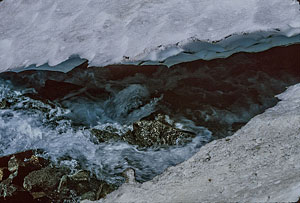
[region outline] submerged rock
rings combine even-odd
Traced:
[[[7,107],[7,103],[6,99],[2,99],[0,102],[0,109],[3,109]]]
[[[74,91],[78,91],[80,89],[84,87],[77,85],[71,83],[55,81],[53,80],[46,80],[45,85],[44,87],[39,90],[39,94],[43,97],[47,99],[54,100],[56,99],[65,97],[65,96]]]
[[[36,151],[30,150],[27,151],[8,156],[2,157],[0,159],[0,201],[28,201],[33,202],[37,201],[48,202],[62,202],[66,200],[84,200],[82,199],[96,200],[106,196],[109,193],[116,189],[116,187],[98,179],[87,171],[81,170],[71,176],[70,170],[66,168],[56,166],[49,161],[38,156]]]

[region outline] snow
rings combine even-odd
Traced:
[[[163,174],[156,177],[152,180],[144,183],[131,183],[122,185],[120,188],[99,201],[104,203],[123,202],[159,202],[298,202],[300,194],[300,150],[299,146],[300,142],[299,135],[300,111],[300,83],[289,88],[282,94],[278,96],[281,100],[276,106],[257,116],[252,119],[243,127],[232,136],[220,140],[216,140],[202,147],[198,153],[186,161],[176,166],[168,168]]]
[[[299,84],[289,87],[287,91],[283,93],[276,96],[278,99],[283,100],[294,100],[296,101],[297,99],[300,104],[300,84]]]
[[[164,61],[168,65],[176,63],[181,60],[194,60],[198,58],[212,59],[219,50],[227,53],[223,57],[235,51],[236,47],[231,48],[222,44],[215,46],[207,53],[205,43],[198,42],[211,42],[221,40],[230,35],[245,33],[255,33],[248,40],[248,47],[263,39],[262,31],[267,31],[278,37],[292,37],[292,43],[300,40],[297,36],[300,32],[300,16],[299,5],[296,0],[250,0],[246,1],[240,0],[171,0],[167,1],[155,0],[74,0],[70,1],[60,0],[4,0],[0,5],[0,71],[33,65],[39,66],[48,63],[51,67],[59,64],[74,56],[89,60],[90,64],[100,66],[117,63],[131,63],[139,61]],[[195,54],[189,55],[182,52],[190,51],[191,47],[196,50]],[[171,56],[180,54],[180,59]]]

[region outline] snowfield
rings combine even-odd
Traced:
[[[300,127],[300,83],[291,87],[284,93],[278,96],[281,101],[274,107],[268,110],[264,113],[255,117],[232,136],[220,140],[214,141],[202,147],[199,152],[188,160],[174,167],[170,167],[161,175],[148,182],[141,184],[134,182],[130,182],[121,186],[118,190],[108,195],[106,199],[100,200],[100,202],[111,203],[117,202],[121,203],[136,202],[227,202],[294,202],[298,201],[300,194]]]
[[[132,63],[140,61],[160,61],[166,65],[203,58],[208,59],[216,57],[215,54],[220,53],[218,57],[224,57],[234,52],[247,50],[250,46],[250,51],[258,51],[283,43],[292,43],[300,41],[300,36],[296,37],[300,32],[300,18],[299,3],[295,0],[200,0],[172,0],[168,1],[154,0],[74,0],[70,1],[62,0],[6,0],[0,3],[0,71],[24,67],[34,64],[38,66],[47,63],[52,66],[62,63],[72,56],[77,56],[89,60],[90,64],[100,66],[117,63]],[[231,40],[215,45],[206,42],[211,42],[221,40],[228,36],[243,33],[253,33],[247,40],[239,41],[236,36]],[[262,47],[253,46],[262,43],[270,45]],[[261,31],[268,31],[270,36],[261,33]],[[179,60],[171,57],[180,54]],[[264,42],[265,37],[270,39]],[[284,39],[295,36],[291,39]]]

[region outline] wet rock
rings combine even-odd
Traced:
[[[123,173],[124,178],[125,176],[126,183],[130,184],[134,184],[136,183],[135,176],[135,170],[131,168],[126,169]]]
[[[123,135],[119,135],[115,133],[96,129],[92,129],[91,132],[97,139],[100,142],[106,142],[111,140],[116,141],[121,140],[133,145],[137,145],[142,148],[147,147],[161,147],[175,145],[179,144],[180,145],[188,142],[192,140],[196,135],[191,132],[181,130],[174,127],[165,121],[165,116],[160,114],[155,115],[151,115],[147,117],[140,121],[133,123],[133,130],[128,132]]]
[[[41,169],[47,162],[47,161],[41,158],[36,156],[37,151],[30,150],[27,151],[3,157],[0,158],[0,181],[1,179],[0,188],[0,201],[4,200],[9,201],[26,200],[30,201],[34,199],[33,198],[30,193],[25,190],[22,186],[25,177],[32,171]]]
[[[14,180],[14,182],[18,182],[17,180],[23,178],[31,172],[35,170],[41,169],[43,167],[49,163],[48,161],[40,157],[36,156],[37,151],[33,150],[28,150],[30,151],[27,151],[3,157],[0,158],[0,167],[7,175],[7,173],[12,174],[17,171],[17,176]]]
[[[92,129],[91,132],[97,139],[100,142],[106,142],[110,140],[120,140],[121,138],[122,137],[115,133],[114,133],[101,130],[97,129]]]
[[[95,196],[96,198],[96,194],[94,192],[88,191],[90,192],[85,193],[82,195],[81,196],[81,200],[87,200],[85,199],[92,200],[96,200]]]
[[[100,198],[104,197],[109,193],[116,189],[116,187],[96,178],[96,176],[87,171],[81,170],[71,175],[69,169],[62,167],[55,166],[55,164],[38,156],[38,152],[33,150],[27,151],[4,157],[0,157],[0,201],[14,201],[18,202],[22,201],[33,202],[57,202],[70,201],[82,199],[97,200]]]
[[[5,197],[4,198],[8,196],[12,196],[15,191],[17,190],[16,186],[15,186],[11,184],[12,182],[11,178],[9,178],[5,180],[0,183],[0,193],[1,197]]]
[[[192,140],[190,139],[196,136],[194,133],[185,131],[175,128],[166,122],[164,122],[164,116],[158,114],[156,120],[142,120],[137,122],[133,124],[133,131],[129,131],[128,133],[124,135],[123,139],[127,141],[128,143],[142,147],[150,147],[167,146],[179,144],[183,144]]]
[[[192,140],[196,136],[194,133],[178,129],[167,123],[164,115],[159,114],[155,115],[151,115],[147,117],[140,121],[133,123],[133,130],[128,132],[123,135],[119,135],[115,133],[96,129],[92,129],[91,132],[97,139],[100,142],[106,142],[110,140],[116,141],[121,140],[133,145],[137,145],[142,148],[147,147],[161,147],[175,145],[179,144],[180,145],[188,142]]]
[[[100,184],[100,187],[99,185],[98,190],[96,194],[96,199],[100,199],[106,197],[106,195],[107,195],[113,191],[117,189],[117,187],[112,185],[106,184]]]
[[[71,193],[75,194],[80,197],[81,200],[87,199],[92,200],[97,200],[104,197],[109,193],[113,191],[115,188],[114,186],[106,183],[105,181],[99,180],[94,176],[90,174],[90,172],[83,170],[81,170],[76,173],[72,175],[66,175],[61,178],[59,185],[58,190],[61,195],[66,197],[71,195]]]
[[[10,160],[8,162],[8,169],[10,172],[14,172],[14,171],[18,170],[19,166],[19,160],[17,160],[15,156],[12,156]]]
[[[10,172],[9,171],[5,166],[4,168],[0,168],[0,181],[5,180],[7,178],[8,178]]]
[[[35,199],[39,199],[45,197],[46,197],[46,193],[42,192],[32,192],[31,194],[34,200]]]
[[[7,107],[7,103],[6,99],[2,99],[0,102],[0,109],[3,109]]]
[[[57,187],[61,177],[63,176],[63,172],[59,169],[48,166],[48,167],[38,170],[34,171],[27,175],[24,179],[23,187],[28,191],[39,192],[46,191],[47,193],[51,192],[57,188],[55,187]]]

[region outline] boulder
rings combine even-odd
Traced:
[[[196,135],[195,133],[178,129],[171,125],[165,121],[165,116],[160,114],[156,115],[152,115],[134,123],[133,124],[133,130],[121,135],[111,132],[101,130],[97,129],[92,129],[91,132],[97,139],[97,141],[102,142],[106,142],[112,140],[116,141],[121,140],[133,145],[136,145],[142,148],[155,147],[165,147],[175,145],[181,145],[191,141]]]
[[[140,147],[160,147],[173,145],[182,144],[191,141],[192,138],[196,136],[194,133],[186,131],[181,130],[174,127],[165,121],[165,116],[158,114],[154,120],[143,120],[133,123],[133,130],[128,132],[123,136],[123,140],[124,140],[131,144],[136,145]]]

